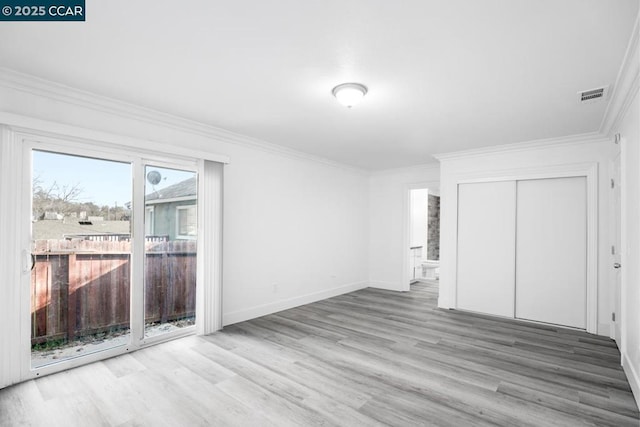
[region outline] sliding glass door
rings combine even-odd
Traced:
[[[79,148],[71,144],[68,150],[63,146],[36,143],[24,149],[30,161],[31,187],[29,198],[31,252],[30,257],[31,269],[29,285],[31,370],[46,369],[61,363],[81,364],[83,357],[88,362],[134,349],[156,341],[194,331],[196,304],[197,213],[198,175],[195,163],[152,162],[135,156],[121,157]]]

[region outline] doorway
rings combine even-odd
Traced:
[[[432,186],[428,188],[413,188],[409,190],[408,249],[408,285],[418,282],[434,281],[439,279],[440,213],[440,193]]]

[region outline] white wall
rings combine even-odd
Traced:
[[[375,173],[370,176],[369,197],[369,281],[371,286],[390,290],[409,291],[408,259],[409,237],[409,191],[413,188],[427,188],[437,191],[439,184],[439,165],[434,163],[415,167],[389,170]]]
[[[368,174],[276,147],[263,146],[247,138],[233,135],[207,127],[122,104],[37,81],[25,89],[22,82],[8,85],[0,83],[0,111],[146,140],[145,148],[152,149],[155,142],[178,145],[229,156],[230,164],[225,167],[224,176],[223,323],[229,324],[366,286],[368,277]],[[4,216],[11,206],[0,204],[0,215]],[[0,274],[0,286],[8,286],[3,270]]]
[[[622,210],[622,260],[621,311],[620,315],[621,325],[621,343],[622,363],[633,390],[636,400],[640,406],[640,103],[638,93],[636,88],[635,96],[621,124],[617,130],[621,135],[621,157],[622,177],[621,188]]]
[[[561,141],[519,144],[465,153],[447,155],[441,156],[441,261],[439,306],[445,308],[455,308],[456,236],[457,219],[456,206],[458,182],[465,179],[478,178],[489,179],[509,175],[518,175],[521,170],[536,168],[541,170],[575,164],[596,162],[598,166],[598,278],[598,316],[597,333],[609,336],[612,305],[610,298],[609,267],[609,201],[610,197],[609,178],[611,143],[600,138],[586,137],[576,137],[569,141]]]
[[[223,320],[225,324],[232,323],[309,302],[309,298],[318,299],[367,286],[368,212],[367,176],[308,161],[301,161],[254,150],[237,148],[230,153],[231,161],[225,172]]]

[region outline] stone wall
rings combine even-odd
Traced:
[[[428,197],[428,208],[427,255],[427,260],[439,260],[440,225],[440,196],[430,195]]]

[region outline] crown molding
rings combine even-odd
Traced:
[[[598,132],[592,132],[590,133],[580,134],[554,138],[542,139],[530,141],[499,145],[475,149],[436,154],[432,156],[441,161],[445,161],[458,159],[462,158],[479,157],[496,154],[521,152],[547,148],[550,147],[581,145],[588,143],[599,143],[609,141],[609,137],[605,136]]]
[[[363,175],[370,174],[366,170],[275,144],[196,121],[100,95],[65,85],[0,66],[0,86],[65,103],[128,119],[132,119],[157,126],[168,128],[200,136],[220,142],[232,144],[300,160],[305,160],[341,169]]]
[[[0,127],[9,129],[19,138],[29,140],[38,140],[43,138],[56,140],[62,138],[68,141],[91,142],[93,146],[103,148],[117,146],[130,152],[143,153],[148,156],[148,151],[139,147],[144,147],[151,141],[127,136],[68,125],[0,111]],[[162,143],[153,141],[154,151],[163,155],[169,155],[177,158],[209,160],[225,164],[230,162],[229,157],[209,150],[201,150],[174,144]]]
[[[600,126],[600,133],[609,136],[619,127],[621,121],[624,117],[630,106],[640,87],[640,61],[638,55],[640,32],[640,14],[636,19],[635,24],[626,51],[623,61],[614,85],[614,91],[607,107]]]
[[[392,168],[380,170],[372,171],[369,173],[373,176],[390,175],[394,174],[407,173],[415,171],[420,171],[439,170],[440,166],[439,162],[431,162],[427,163],[409,166],[403,167]]]

